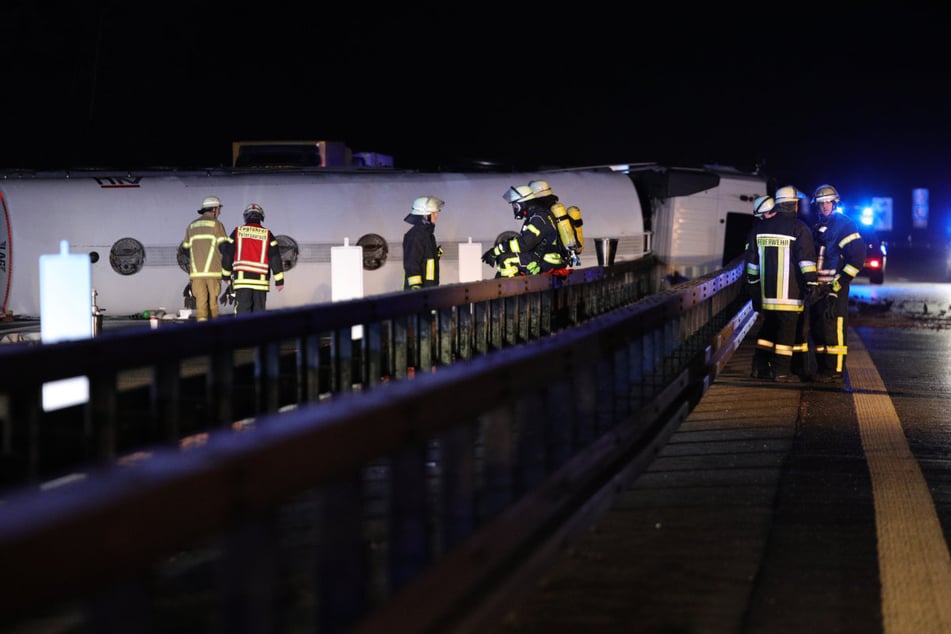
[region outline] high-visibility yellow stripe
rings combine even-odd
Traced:
[[[884,634],[907,634],[951,632],[951,559],[927,484],[909,447],[896,412],[883,383],[860,339],[852,332],[848,368],[863,447],[871,476],[876,522],[883,622]]]

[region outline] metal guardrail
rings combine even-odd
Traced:
[[[147,445],[179,443],[184,439],[288,407],[360,389],[366,391],[385,381],[404,378],[417,368],[426,370],[543,337],[648,295],[658,289],[657,263],[650,257],[609,267],[581,269],[564,278],[537,276],[492,280],[249,315],[198,323],[172,324],[154,331],[140,328],[107,331],[93,339],[52,344],[0,346],[0,487],[59,477],[84,464],[108,464]],[[89,402],[50,413],[43,410],[42,387],[46,382],[86,375],[89,381]],[[354,339],[354,327],[363,333]]]
[[[106,633],[133,630],[172,631],[185,626],[207,632],[339,631],[394,631],[433,632],[462,627],[475,603],[563,527],[603,505],[616,480],[642,467],[691,409],[754,320],[738,263],[720,273],[679,286],[593,318],[554,337],[543,337],[398,381],[259,418],[244,432],[219,430],[191,450],[161,449],[131,466],[104,468],[79,481],[42,492],[20,490],[0,505],[1,623],[60,618]]]

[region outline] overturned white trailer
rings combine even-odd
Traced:
[[[173,312],[182,306],[187,277],[187,255],[179,245],[204,196],[217,195],[223,202],[221,220],[229,231],[242,221],[242,210],[253,201],[265,209],[265,225],[279,237],[286,271],[285,291],[271,294],[269,309],[332,301],[331,249],[348,244],[362,247],[362,281],[364,295],[401,291],[402,279],[402,237],[409,225],[402,221],[416,196],[433,195],[447,201],[435,232],[445,252],[440,264],[443,284],[459,281],[460,250],[468,255],[478,250],[459,246],[475,242],[487,249],[505,232],[517,231],[520,225],[501,196],[509,187],[537,179],[547,180],[562,202],[582,209],[585,245],[580,266],[596,266],[594,240],[617,238],[616,261],[640,258],[653,251],[670,269],[688,277],[714,269],[735,255],[750,226],[752,198],[765,193],[765,178],[718,168],[691,170],[641,164],[513,173],[457,173],[403,171],[390,169],[213,169],[198,171],[161,170],[140,172],[98,171],[0,173],[0,298],[3,312],[20,316],[39,316],[39,256],[59,252],[60,241],[68,241],[70,253],[88,253],[92,264],[92,285],[107,316],[133,315],[162,306]],[[478,263],[484,278],[492,277],[496,270]]]

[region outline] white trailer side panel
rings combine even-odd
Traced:
[[[265,211],[264,225],[286,243],[296,245],[294,267],[287,270],[285,291],[270,293],[269,309],[331,301],[330,248],[373,236],[384,246],[372,252],[364,248],[364,287],[366,296],[402,290],[402,236],[410,226],[403,221],[416,197],[431,194],[447,201],[436,228],[436,236],[446,252],[441,262],[441,281],[445,284],[459,281],[458,243],[479,242],[488,250],[501,233],[521,228],[502,196],[509,187],[537,179],[546,179],[562,202],[582,208],[585,240],[582,266],[596,265],[593,239],[610,236],[620,239],[618,261],[643,256],[644,221],[635,187],[625,174],[586,170],[553,173],[486,174],[393,172],[220,173],[188,172],[130,174],[30,176],[0,180],[0,201],[3,223],[0,227],[0,298],[3,310],[26,316],[39,315],[39,256],[58,252],[61,239],[68,241],[70,253],[96,254],[92,267],[93,285],[107,317],[133,315],[151,308],[181,309],[188,276],[180,260],[179,245],[204,196],[215,195],[223,201],[221,219],[229,233],[242,219],[242,210],[251,202],[261,203]],[[483,278],[492,278],[496,270],[483,264]]]

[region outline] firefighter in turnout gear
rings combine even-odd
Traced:
[[[822,185],[814,191],[813,202],[817,208],[817,219],[813,231],[817,252],[818,280],[820,285],[819,300],[812,305],[810,333],[816,357],[817,372],[815,379],[820,382],[844,385],[844,376],[847,351],[847,330],[848,300],[850,284],[863,267],[866,253],[866,245],[853,220],[836,209],[840,199],[837,191],[832,185]]]
[[[523,221],[519,234],[509,239],[501,241],[483,254],[482,259],[486,264],[498,267],[497,277],[513,277],[517,275],[533,275],[541,273],[567,274],[567,251],[560,239],[555,217],[551,209],[558,201],[545,181],[533,181],[529,184],[509,188],[502,197],[512,205],[515,219]]]
[[[442,255],[442,249],[437,243],[434,232],[437,219],[445,202],[435,196],[422,196],[414,200],[411,211],[403,220],[413,226],[403,236],[403,246],[404,290],[439,286],[439,262]]]
[[[222,203],[216,195],[203,198],[202,207],[197,211],[201,216],[188,225],[181,248],[189,253],[189,288],[195,301],[196,319],[201,322],[219,316],[218,297],[221,288],[222,268],[220,246],[229,239],[224,225],[219,220]],[[190,294],[186,288],[186,298]]]
[[[264,218],[264,210],[259,204],[253,203],[246,207],[243,214],[245,224],[235,227],[228,240],[221,244],[222,264],[222,279],[230,279],[235,298],[235,314],[242,314],[266,310],[266,303],[272,273],[277,290],[282,291],[284,287],[284,270],[279,245],[275,236],[261,224]]]
[[[771,196],[766,195],[756,198],[753,202],[753,215],[756,219],[761,220],[765,218],[774,216],[776,212],[774,210],[775,204],[774,200]],[[764,354],[753,356],[751,376],[754,378],[772,378],[771,370],[768,357]],[[758,287],[750,292],[753,309],[761,316],[763,315],[762,302],[762,295]],[[748,250],[749,243],[745,244]]]
[[[798,383],[802,378],[793,373],[792,364],[799,336],[803,329],[802,322],[807,299],[817,287],[816,257],[813,236],[808,226],[797,217],[799,194],[795,187],[785,185],[775,192],[773,209],[753,224],[748,240],[745,257],[747,280],[754,305],[761,308],[763,319],[757,338],[754,356],[754,377],[771,379],[780,383]]]

